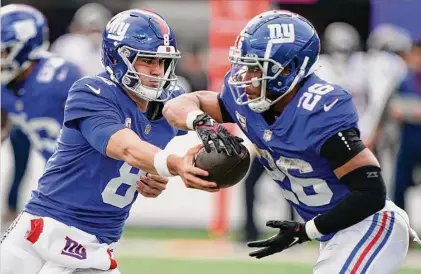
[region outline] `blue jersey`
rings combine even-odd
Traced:
[[[2,100],[1,107],[8,112],[13,123],[22,129],[28,136],[35,148],[39,150],[46,160],[53,154],[58,136],[63,122],[63,118],[64,108],[68,92],[73,83],[82,77],[81,73],[78,67],[58,57],[51,56],[40,59],[36,64],[28,77],[21,83],[16,86],[18,96],[6,88],[2,88]]]
[[[251,110],[247,105],[239,106],[235,102],[227,82],[229,74],[225,78],[223,90],[220,96],[225,107],[235,121],[255,146],[261,162],[267,170],[272,179],[281,187],[284,196],[303,219],[307,221],[331,209],[349,193],[349,189],[335,175],[327,159],[320,154],[321,147],[327,139],[335,134],[340,134],[341,130],[352,128],[357,128],[358,117],[350,94],[339,87],[328,83],[313,74],[307,78],[292,100],[285,108],[282,113],[272,125],[268,125],[262,115]]]
[[[139,111],[135,103],[122,89],[109,79],[108,74],[104,73],[96,76],[83,78],[75,83],[71,89],[66,103],[64,125],[58,141],[57,149],[47,163],[45,172],[39,181],[38,189],[33,191],[31,199],[24,210],[36,215],[48,216],[68,225],[76,227],[97,237],[100,242],[112,243],[120,239],[122,233],[124,222],[128,218],[131,207],[137,197],[136,183],[145,172],[131,166],[123,161],[110,158],[106,154],[106,147],[110,136],[122,128],[130,128],[143,140],[163,149],[174,136],[185,133],[170,126],[165,117],[150,121],[145,113]],[[78,119],[93,118],[112,125],[112,129],[107,135],[104,143],[93,146],[84,136],[76,125]],[[171,95],[174,96],[181,94],[181,89]]]

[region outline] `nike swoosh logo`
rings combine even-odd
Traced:
[[[338,101],[338,99],[336,99],[336,100],[332,102],[332,103],[328,105],[324,104],[324,111],[326,112],[330,110]]]
[[[100,93],[100,88],[97,88],[97,89],[88,84],[86,84],[91,90],[91,91],[95,92],[94,93],[99,95]]]
[[[294,241],[287,247],[290,247],[294,245],[299,241],[299,237],[294,237]]]

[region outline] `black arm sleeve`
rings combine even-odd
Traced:
[[[321,155],[327,158],[332,168],[335,169],[341,166],[347,162],[355,156],[364,149],[366,148],[362,142],[359,137],[359,132],[356,128],[351,128],[346,130],[339,132],[333,136],[328,139],[323,145],[320,150]]]
[[[225,105],[220,97],[219,93],[218,96],[218,101],[220,108],[222,116],[223,122],[226,123],[235,123],[235,122],[229,113],[225,106]]]
[[[339,231],[355,224],[361,221],[380,210],[385,206],[386,194],[386,188],[381,173],[381,169],[376,166],[363,166],[350,172],[341,178],[340,181],[349,187],[350,193],[332,209],[316,217],[314,221],[316,226],[320,233],[327,234]],[[365,148],[356,129],[351,129],[337,133],[326,141],[321,150],[321,155],[327,158],[333,169],[340,167],[351,159]]]
[[[385,206],[386,196],[386,188],[381,173],[381,168],[374,166],[363,166],[347,174],[340,179],[342,182],[348,186],[351,192],[332,209],[320,215],[314,219],[315,226],[316,226],[320,233],[325,234],[336,232],[351,226],[361,221],[380,210]]]

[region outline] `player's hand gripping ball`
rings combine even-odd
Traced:
[[[209,153],[203,147],[197,154],[195,160],[195,166],[209,172],[209,177],[203,177],[204,180],[215,182],[219,188],[225,188],[233,186],[242,180],[247,173],[250,165],[250,155],[248,149],[240,143],[239,144],[241,148],[240,153],[234,153],[229,156],[223,151],[218,153],[213,142],[210,142],[211,150]]]

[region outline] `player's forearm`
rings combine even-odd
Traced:
[[[187,130],[192,130],[192,125],[193,121],[198,115],[202,113],[207,113],[211,117],[218,123],[222,123],[223,119],[222,115],[221,108],[218,101],[218,93],[211,91],[199,91],[183,95],[171,100],[165,104],[163,111],[163,115],[169,122],[173,126],[180,129]]]
[[[307,234],[312,234],[311,230],[315,227],[318,232],[324,235],[337,232],[358,223],[379,211],[385,206],[386,198],[386,189],[381,175],[380,168],[373,166],[366,166],[352,172],[340,179],[349,187],[351,192],[334,207],[330,210],[318,216],[313,220],[308,222],[306,225]],[[313,235],[309,235],[310,238],[315,238]]]
[[[194,112],[199,113],[201,112],[199,99],[193,94],[185,94],[167,102],[164,107],[163,112],[163,116],[168,120],[169,124],[177,128],[184,130],[191,130],[187,124],[187,117],[189,114]]]
[[[169,154],[167,159],[165,156],[161,159],[157,159],[159,153],[165,153],[161,149],[141,140],[141,144],[137,146],[132,146],[126,149],[124,153],[125,162],[129,163],[129,165],[136,167],[149,173],[161,174],[159,168],[157,168],[157,164],[166,165],[171,175],[177,175],[177,161],[181,161],[179,157],[175,155]],[[158,160],[161,163],[157,163]],[[166,176],[165,177],[169,176],[169,174]]]
[[[309,237],[313,239],[329,233],[333,233],[353,225],[361,221],[380,210],[384,207],[386,198],[386,190],[384,182],[381,175],[381,171],[378,161],[368,148],[367,149],[359,138],[358,132],[355,128],[351,128],[334,135],[325,142],[320,151],[321,155],[327,159],[335,174],[342,184],[346,186],[351,191],[348,195],[340,200],[332,209],[320,215],[313,220],[306,223],[306,231]]]
[[[131,166],[138,168],[146,172],[160,175],[167,170],[171,174],[166,174],[166,177],[177,174],[177,168],[180,160],[178,156],[165,154],[160,148],[141,140],[135,133],[128,129],[123,129],[112,135],[108,143],[106,152],[109,157],[127,162]]]

